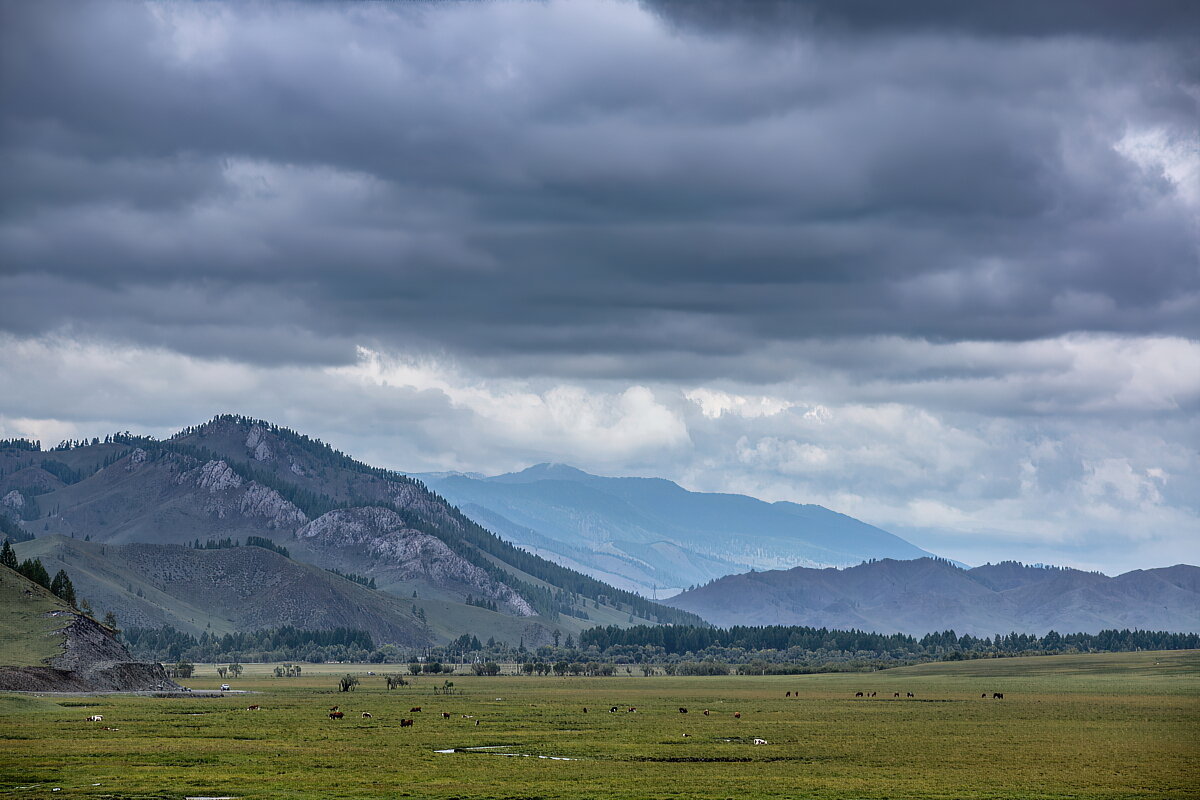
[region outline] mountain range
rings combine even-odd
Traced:
[[[947,630],[983,637],[999,633],[1098,632],[1104,629],[1140,629],[1192,632],[1200,630],[1200,568],[1187,565],[1133,571],[1114,577],[1067,568],[1034,567],[1010,562],[965,569],[941,559],[925,558],[907,561],[884,559],[841,570],[799,568],[727,576],[667,600],[668,604],[700,615],[714,625],[800,625],[918,635]]]
[[[372,632],[377,641],[409,645],[443,642],[465,633],[533,646],[596,624],[700,622],[699,618],[613,587],[512,546],[468,518],[416,479],[360,463],[320,442],[270,423],[237,416],[221,416],[162,441],[128,434],[65,444],[48,451],[22,439],[0,443],[0,508],[9,529],[19,524],[17,551],[21,558],[40,557],[49,569],[67,568],[81,597],[92,599],[98,612],[114,610],[122,625],[170,624],[187,632],[222,632],[288,624],[320,628],[357,625]]]
[[[820,506],[782,502],[769,503],[744,495],[691,492],[666,479],[601,477],[561,464],[539,464],[523,471],[489,477],[456,473],[414,475],[462,510],[468,516],[522,548],[616,586],[648,596],[666,597],[718,577],[750,570],[800,566],[818,567],[849,566],[874,558],[913,559],[932,555],[891,533]]]

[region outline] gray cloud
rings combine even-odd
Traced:
[[[283,362],[350,360],[348,346],[311,348],[293,333],[500,357],[543,351],[553,356],[612,352],[634,373],[642,353],[749,354],[764,340],[887,334],[936,339],[1032,339],[1077,330],[1196,334],[1200,288],[1194,208],[1156,165],[1138,164],[1118,149],[1130,132],[1157,131],[1169,139],[1194,133],[1198,83],[1179,33],[1193,25],[1195,13],[1166,3],[1134,16],[1121,4],[1103,4],[1074,27],[1067,11],[956,11],[934,2],[901,19],[879,4],[754,6],[760,13],[802,20],[783,41],[749,25],[724,26],[726,4],[650,4],[671,26],[629,4],[441,6],[193,6],[5,5],[3,153],[6,175],[0,243],[11,304],[39,312],[5,314],[9,331],[44,332],[65,324],[131,340],[169,342],[191,352]],[[211,297],[248,289],[261,297],[242,348],[219,333],[229,308]],[[156,299],[115,315],[88,300],[98,291]],[[58,310],[29,288],[47,279],[56,287]]]

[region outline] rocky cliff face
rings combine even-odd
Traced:
[[[291,529],[308,522],[307,516],[297,507],[285,499],[276,491],[253,481],[246,482],[224,460],[210,460],[201,466],[181,473],[176,480],[181,485],[190,483],[202,489],[206,489],[211,497],[204,505],[205,510],[221,520],[234,512],[264,519],[268,529]]]
[[[535,616],[535,610],[519,595],[455,553],[437,537],[407,527],[401,517],[390,509],[370,507],[332,511],[301,527],[295,535],[311,547],[327,551],[347,550],[367,554],[375,573],[388,572],[396,579],[403,580],[421,577],[439,585],[458,584],[472,590],[476,594],[496,601],[514,613],[523,616]]]

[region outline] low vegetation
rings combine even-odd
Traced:
[[[197,796],[264,798],[675,798],[1174,798],[1195,796],[1197,747],[1194,732],[1200,724],[1200,651],[1073,655],[928,664],[871,674],[689,678],[454,677],[450,689],[442,676],[415,676],[389,690],[387,676],[341,665],[305,665],[300,677],[275,677],[275,665],[247,665],[240,677],[224,679],[248,695],[35,697],[0,694],[5,756],[0,762],[0,791],[19,796],[52,796],[146,798]],[[213,665],[199,665],[188,685],[215,690],[221,681]],[[339,691],[345,677],[358,679],[352,691]]]

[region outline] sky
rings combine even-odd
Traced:
[[[1200,4],[1189,2],[775,2],[570,0],[424,3],[0,2],[0,437],[75,438],[128,430],[162,436],[226,411],[264,418],[321,438],[366,462],[407,471],[459,470],[497,473],[555,460],[601,474],[663,476],[692,489],[821,504],[888,529],[931,551],[974,564],[1010,558],[1118,572],[1200,560],[1200,54]]]

